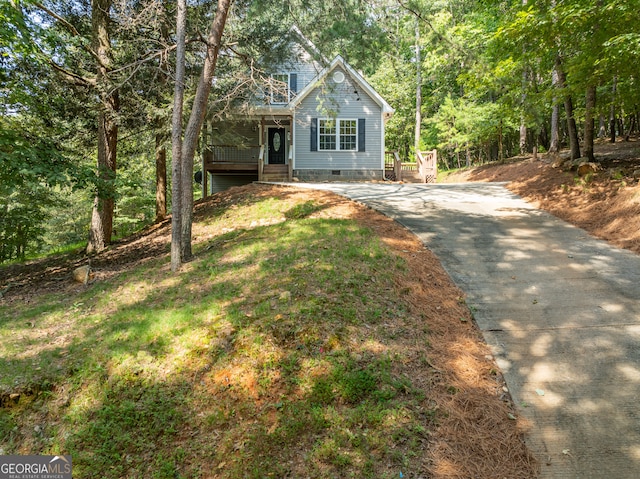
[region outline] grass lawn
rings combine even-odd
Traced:
[[[509,409],[496,397],[502,385],[481,346],[464,346],[477,337],[463,299],[416,304],[414,288],[440,288],[441,274],[417,282],[408,258],[426,253],[422,248],[398,254],[372,227],[328,213],[332,206],[327,201],[265,190],[257,194],[230,196],[201,205],[194,228],[194,259],[177,274],[170,274],[168,253],[153,255],[91,284],[9,298],[0,304],[0,454],[72,454],[74,478],[250,478],[283,477],[344,478],[467,477],[468,466],[447,457],[458,439],[442,440],[439,431],[457,417],[457,401],[462,411],[478,381],[508,425]],[[448,334],[433,321],[444,314],[469,334],[456,346],[434,346],[434,337]],[[461,349],[452,356],[460,365],[439,363],[451,347]],[[483,429],[497,427],[474,416]],[[523,468],[517,477],[533,477]]]

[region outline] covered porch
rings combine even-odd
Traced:
[[[248,117],[213,123],[203,129],[202,165],[203,177],[203,196],[208,196],[215,188],[214,182],[230,186],[250,183],[254,181],[291,181],[293,173],[293,146],[292,115],[270,115]]]

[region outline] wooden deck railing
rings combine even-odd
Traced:
[[[417,159],[418,168],[422,182],[427,183],[432,182],[436,182],[437,178],[437,150],[434,150],[428,151],[417,151],[416,155]]]
[[[209,148],[210,154],[207,160],[212,163],[247,163],[256,164],[260,153],[260,145],[248,145],[243,147],[239,147],[234,145],[210,145]]]
[[[385,151],[385,179],[393,181],[402,181],[406,180],[413,181],[417,180],[424,183],[435,182],[437,177],[437,150],[430,151],[418,151],[416,155],[416,162],[401,162],[398,151]],[[404,178],[402,173],[406,171]],[[411,180],[411,176],[416,179]]]
[[[385,179],[392,181],[400,181],[401,177],[402,162],[401,162],[398,151],[385,151]]]

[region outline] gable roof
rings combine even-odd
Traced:
[[[287,105],[291,108],[296,108],[317,86],[325,81],[329,74],[339,67],[346,71],[362,90],[366,92],[380,107],[385,120],[391,117],[395,111],[382,97],[364,78],[361,74],[360,74],[347,63],[342,56],[337,55],[331,63],[326,67],[310,82],[301,90],[297,94],[295,98]]]

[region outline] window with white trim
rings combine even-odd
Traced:
[[[351,119],[318,119],[318,142],[319,150],[330,150],[353,151],[357,151],[358,128],[358,124],[357,120]]]

